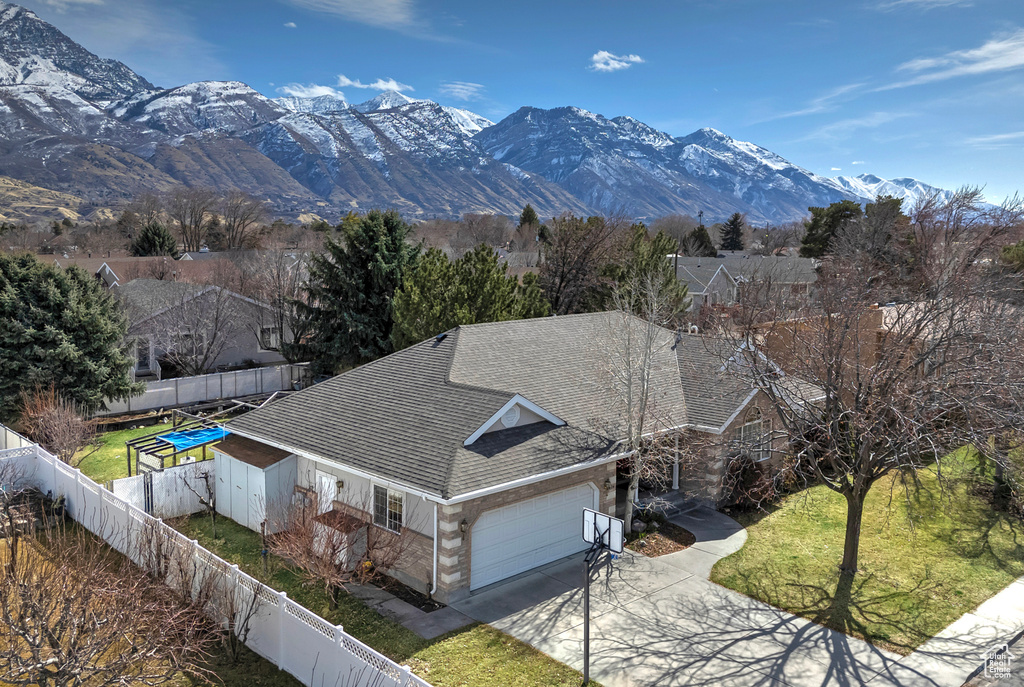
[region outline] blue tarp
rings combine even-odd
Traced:
[[[158,437],[158,439],[170,444],[178,451],[186,450],[193,447],[205,444],[222,439],[231,432],[224,428],[218,427],[216,428],[206,428],[195,430],[169,433]]]

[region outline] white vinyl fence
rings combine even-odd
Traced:
[[[16,448],[32,445],[30,441],[0,424],[0,450]]]
[[[213,497],[209,490],[214,489],[214,460],[185,463],[172,467],[114,480],[110,484],[110,489],[115,496],[157,518],[172,518],[199,512],[205,508],[202,501],[212,502]]]
[[[101,416],[116,415],[178,406],[215,400],[236,398],[293,389],[295,384],[302,384],[308,374],[308,365],[304,364],[265,367],[147,382],[145,392],[126,401],[105,400],[107,410],[95,414]]]
[[[286,595],[259,582],[162,522],[120,498],[36,445],[0,450],[0,476],[12,474],[5,469],[11,465],[19,474],[19,480],[55,495],[64,495],[67,512],[71,517],[138,564],[143,564],[145,550],[168,552],[184,557],[195,569],[219,576],[242,602],[234,608],[245,608],[255,597],[259,599],[257,612],[251,620],[246,644],[254,651],[288,672],[309,687],[431,687],[426,682],[411,673],[408,667],[399,665],[291,600]],[[172,571],[167,577],[168,584],[174,583]],[[226,618],[215,619],[226,623]]]

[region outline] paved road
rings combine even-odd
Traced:
[[[697,685],[777,686],[870,685],[874,687],[959,687],[980,662],[978,646],[989,646],[1008,632],[1003,620],[967,616],[910,657],[904,658],[800,618],[709,582],[706,577],[715,561],[741,547],[747,535],[732,519],[708,509],[672,519],[695,534],[698,543],[685,551],[653,559],[628,553],[600,568],[591,586],[591,676],[609,687]],[[453,606],[462,613],[496,627],[582,671],[582,557],[577,555],[489,589]],[[1024,619],[1024,594],[1020,616]]]

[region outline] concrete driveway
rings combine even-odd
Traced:
[[[959,686],[978,664],[977,645],[989,641],[989,637],[959,637],[938,646],[933,653],[919,651],[905,658],[828,629],[709,582],[706,577],[715,561],[742,546],[746,534],[734,521],[719,513],[702,510],[672,519],[698,536],[697,544],[683,552],[653,559],[627,553],[615,560],[604,559],[591,584],[591,677],[610,687],[633,687],[643,685],[719,685],[758,686],[886,685]],[[576,555],[479,592],[454,607],[461,612],[512,635],[576,669],[582,670],[582,555]]]

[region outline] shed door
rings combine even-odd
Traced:
[[[582,539],[582,509],[598,507],[598,491],[592,484],[588,483],[523,501],[483,513],[473,526],[471,532],[471,556],[470,589],[477,589],[585,549],[587,545]]]
[[[248,465],[235,459],[230,459],[229,463],[231,467],[231,497],[230,504],[231,520],[248,527],[248,499],[249,495],[248,482]]]

